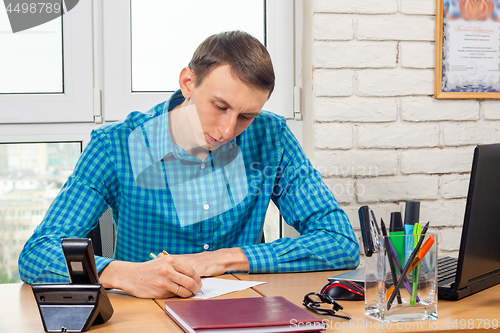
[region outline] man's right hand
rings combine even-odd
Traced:
[[[100,273],[100,283],[106,288],[111,288],[120,289],[131,295],[141,298],[167,298],[172,297],[176,294],[181,297],[189,297],[198,293],[202,285],[200,276],[195,271],[192,267],[174,258],[174,256],[159,256],[158,258],[141,263],[128,262],[122,261],[113,261],[104,268]]]

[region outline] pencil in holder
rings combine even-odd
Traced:
[[[414,241],[418,235],[377,236],[380,245],[379,250],[370,257],[365,257],[365,316],[384,322],[396,322],[420,320],[438,320],[437,303],[437,253],[438,235],[431,233],[427,233],[419,236],[424,237],[420,247],[414,251],[415,255],[409,258],[408,262],[399,262],[396,249],[393,245]],[[403,238],[395,241],[395,237]]]

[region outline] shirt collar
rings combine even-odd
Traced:
[[[162,109],[153,111],[154,117],[144,123],[139,127],[133,130],[128,139],[130,155],[134,176],[136,179],[144,170],[166,158],[172,156],[177,159],[192,163],[201,163],[202,161],[186,152],[173,141],[170,131],[168,111],[183,103],[185,99],[179,89],[163,105]],[[207,160],[212,160],[214,155],[220,158],[222,154],[229,154],[225,159],[232,160],[239,151],[236,144],[236,138],[231,141],[223,145],[209,155]]]
[[[170,127],[167,127],[168,133],[165,137],[166,139],[165,144],[163,148],[164,154],[160,159],[164,159],[167,155],[171,154],[175,156],[175,158],[180,159],[187,161],[194,162],[200,162],[199,159],[185,152],[183,148],[176,144],[170,132]],[[175,92],[165,104],[164,109],[164,114],[171,110],[177,106],[183,103],[185,99],[182,94],[181,89]],[[236,146],[236,137],[233,140],[223,145],[216,150],[211,153],[207,158],[209,160],[211,159],[213,154],[217,155],[223,153],[234,153],[237,151]],[[171,121],[167,115],[167,122]]]

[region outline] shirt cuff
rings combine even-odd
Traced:
[[[107,257],[94,256],[95,258],[96,266],[98,274],[111,262],[115,260],[114,259],[106,258]]]
[[[249,245],[241,247],[246,255],[248,259],[249,263],[249,269],[248,273],[270,273],[278,270],[279,263],[275,252],[270,243],[263,243],[261,244]]]

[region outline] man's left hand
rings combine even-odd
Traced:
[[[214,251],[209,251],[193,254],[174,255],[176,259],[185,263],[192,267],[197,272],[200,277],[205,277],[221,275],[229,271],[249,271],[249,264],[248,259],[242,249],[238,247],[234,248],[221,249]]]

